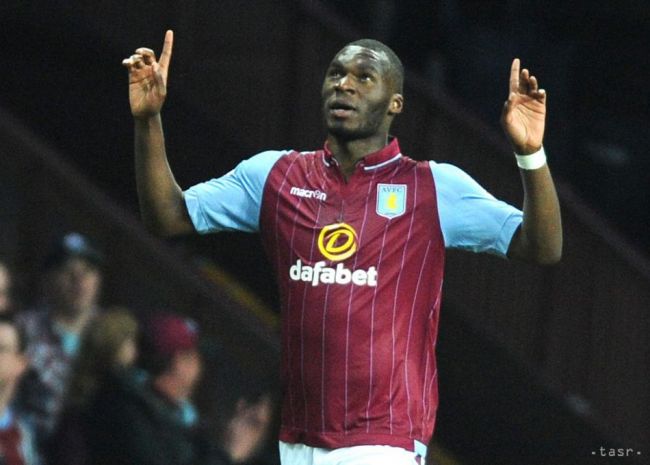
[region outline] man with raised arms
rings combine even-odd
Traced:
[[[141,48],[123,62],[129,73],[129,97],[135,124],[136,175],[142,216],[147,227],[161,235],[216,232],[226,230],[259,231],[277,276],[282,308],[282,374],[284,385],[279,450],[283,465],[336,464],[413,464],[426,455],[426,446],[433,432],[438,401],[435,351],[443,274],[445,248],[457,248],[542,264],[553,264],[561,258],[562,234],[558,200],[542,146],[547,96],[517,58],[512,63],[508,95],[501,122],[516,155],[525,193],[523,211],[495,199],[462,170],[448,164],[413,160],[401,153],[397,139],[388,135],[393,119],[403,111],[403,69],[398,57],[383,43],[366,39],[346,44],[328,66],[322,88],[323,115],[328,134],[323,149],[303,152],[292,150],[262,152],[240,163],[232,172],[182,191],[176,182],[167,161],[160,113],[165,97],[174,34],[168,30],[159,62],[151,49]]]

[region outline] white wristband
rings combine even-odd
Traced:
[[[518,167],[524,170],[535,170],[545,165],[547,160],[545,152],[543,146],[538,151],[528,155],[519,155],[515,154],[516,159]]]

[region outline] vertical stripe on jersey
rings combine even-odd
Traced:
[[[371,322],[370,339],[369,356],[370,360],[369,371],[369,383],[368,400],[366,412],[366,417],[367,421],[366,432],[370,432],[370,407],[372,396],[373,372],[373,356],[374,334],[374,319],[377,295],[380,287],[379,285],[374,289],[371,310]],[[386,221],[383,235],[381,249],[377,264],[377,272],[378,276],[383,262],[382,257],[386,239],[390,223],[390,221]],[[399,164],[397,164],[390,179],[392,181],[397,173],[398,172]],[[392,420],[390,427],[392,431]]]
[[[345,412],[344,430],[347,434],[348,428],[348,387],[349,365],[350,320],[351,316],[352,298],[355,287],[351,285],[350,290],[347,312],[346,339],[346,356],[345,379],[345,396],[344,394]],[[359,243],[361,244],[364,231],[368,216],[368,209],[372,202],[366,202],[362,223],[359,235]],[[370,197],[374,183],[376,171],[373,171],[371,179],[369,183],[367,197]],[[356,269],[359,254],[355,254],[353,269]]]
[[[303,199],[299,198],[296,210],[294,217],[290,243],[292,251],[295,237],[295,226],[296,222],[299,212],[299,207]],[[295,415],[295,408],[293,405],[293,392],[289,391],[290,402],[292,414],[292,419],[294,428],[296,424]],[[287,310],[289,307],[291,297],[291,293],[288,293],[287,300]],[[290,370],[289,376],[291,381],[293,377],[293,372],[294,371]],[[290,340],[289,338],[288,344],[290,344]]]
[[[304,287],[301,312],[301,331],[300,335],[301,347],[301,363],[300,374],[302,389],[303,403],[305,427],[307,430],[308,426],[308,417],[307,398],[304,377],[304,324],[306,303],[307,301],[306,297],[309,286],[308,282],[303,284]],[[313,229],[310,251],[309,262],[312,263],[314,256],[314,247],[316,243],[316,233],[319,220],[322,203],[319,203],[318,211],[316,217]],[[295,229],[295,222],[294,227]]]
[[[279,218],[281,194],[283,188],[287,181],[288,174],[298,158],[294,158],[286,171],[277,193],[277,197],[275,209],[275,242],[276,258],[278,266],[282,263],[281,258],[279,223]],[[286,315],[284,321],[287,325],[290,320],[289,312],[291,308],[291,293],[287,293]],[[293,401],[293,394],[290,389],[288,392],[290,409],[292,413],[293,426],[295,427],[295,413]],[[289,366],[290,348],[290,340],[288,337],[287,348],[285,355],[287,358],[287,366]],[[289,372],[289,385],[293,385],[292,380],[292,374],[290,369]],[[294,228],[295,226],[295,217],[294,219]]]
[[[437,385],[437,379],[438,371],[436,367],[431,379],[427,392],[427,397],[431,399],[432,392]],[[426,413],[426,418],[429,419],[433,415],[435,415],[438,403],[436,398],[436,402],[431,402],[429,405],[429,409]]]
[[[325,345],[326,329],[326,317],[329,293],[331,285],[328,284],[326,288],[323,308],[322,327],[321,356],[321,430],[324,431],[326,430],[325,425],[325,381],[325,351],[326,343]]]
[[[426,376],[425,379],[425,384],[423,384],[423,391],[426,393],[425,398],[430,400],[426,410],[422,413],[423,421],[433,417],[433,424],[435,427],[435,416],[438,404],[437,379],[438,371],[435,356],[438,334],[437,330],[439,322],[439,311],[441,300],[443,281],[441,280],[436,293],[437,297],[431,308],[430,319],[435,315],[436,319],[435,326],[431,326],[431,343],[433,360],[435,369],[427,390]],[[435,399],[432,398],[432,392],[435,388]],[[430,356],[427,353],[427,358]]]
[[[407,400],[407,414],[409,419],[410,435],[413,436],[413,425],[411,413],[411,403],[408,372],[408,363],[410,344],[413,323],[413,319],[415,312],[415,305],[418,298],[414,298],[411,310],[408,333],[406,344],[406,348],[404,368],[404,372]],[[424,255],[418,278],[414,295],[417,296],[422,280],[422,276],[432,241],[429,241]]]
[[[425,369],[424,374],[422,382],[423,389],[422,402],[422,410],[423,414],[421,416],[422,421],[421,424],[421,431],[425,432],[426,428],[426,421],[428,417],[429,402],[428,401],[430,396],[423,393],[426,392],[427,381],[429,369],[430,359],[430,352],[428,351],[426,352]]]
[[[417,169],[413,169],[414,174],[413,205],[406,242],[402,252],[402,256],[400,266],[400,271],[398,276],[394,293],[392,328],[392,344],[391,377],[389,387],[390,392],[392,395],[393,387],[393,377],[395,370],[395,324],[397,305],[397,300],[399,293],[399,289],[407,249],[411,238],[413,223],[415,218],[418,192],[418,173]],[[391,435],[393,431],[393,410],[392,399],[389,404],[389,421]],[[407,391],[407,406],[410,402],[408,395],[408,388]],[[417,291],[414,296],[414,303],[417,299]],[[407,340],[410,339],[410,325]],[[407,343],[407,354],[408,352],[408,341]],[[426,262],[422,262],[424,267]],[[420,274],[422,269],[421,267]]]

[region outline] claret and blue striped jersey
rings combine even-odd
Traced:
[[[280,440],[328,448],[380,444],[414,449],[415,440],[426,444],[433,433],[438,402],[435,352],[443,276],[445,248],[456,248],[505,256],[511,239],[522,220],[522,212],[494,198],[465,173],[452,165],[415,161],[401,154],[396,138],[385,147],[360,161],[347,182],[328,148],[312,152],[282,151],[263,152],[245,161],[225,176],[194,186],[185,192],[185,202],[196,230],[202,234],[224,230],[259,231],[277,276],[282,306],[282,342],[283,398]]]

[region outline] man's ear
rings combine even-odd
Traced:
[[[402,112],[404,104],[404,97],[400,94],[397,93],[392,96],[390,105],[388,111],[389,115],[394,115],[399,114]]]

